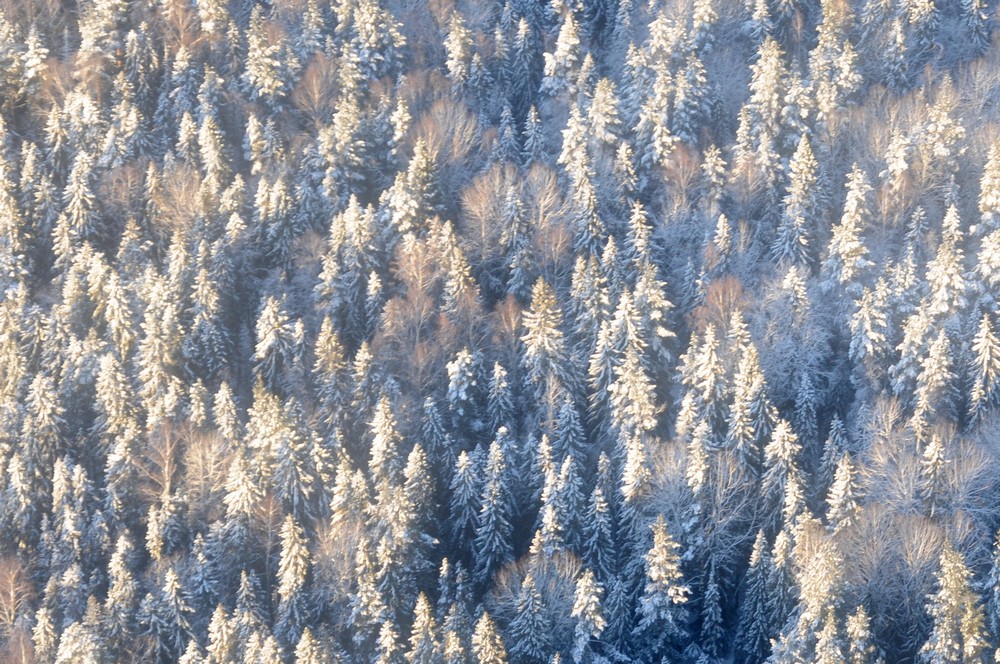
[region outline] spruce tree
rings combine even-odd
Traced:
[[[633,632],[637,656],[648,660],[657,659],[664,656],[676,656],[683,650],[688,628],[688,611],[687,604],[691,590],[683,581],[678,545],[667,530],[665,522],[661,514],[652,525],[652,545],[645,555],[645,583],[638,606],[638,623]]]
[[[472,658],[475,664],[507,664],[508,660],[506,648],[493,620],[488,613],[484,612],[477,622],[471,639],[472,651]]]
[[[517,599],[516,615],[509,625],[509,636],[507,640],[511,645],[509,655],[516,660],[530,663],[547,661],[552,646],[550,621],[544,603],[530,571],[522,581],[520,592]]]
[[[513,544],[512,540],[513,518],[511,499],[512,488],[508,483],[508,460],[501,445],[495,440],[490,446],[487,458],[485,472],[486,481],[482,491],[481,502],[475,537],[475,580],[481,587],[487,585],[495,571],[513,558]]]
[[[951,542],[946,540],[942,549],[935,592],[929,596],[928,610],[933,622],[931,633],[920,651],[920,660],[929,664],[952,662],[981,661],[986,655],[988,642],[983,613],[978,596],[973,589],[971,574],[961,554],[955,550]]]
[[[576,583],[573,607],[571,615],[575,620],[573,648],[572,653],[573,661],[579,663],[585,661],[588,655],[593,653],[595,639],[599,639],[606,626],[606,622],[601,604],[603,588],[595,579],[594,574],[588,569],[584,569]]]
[[[751,554],[748,569],[744,578],[744,595],[740,607],[739,622],[735,642],[737,656],[749,664],[758,664],[764,661],[770,652],[770,636],[773,632],[768,607],[768,578],[770,574],[770,558],[764,532],[759,530]]]

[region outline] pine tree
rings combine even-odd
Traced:
[[[127,535],[120,535],[116,543],[115,550],[109,563],[109,573],[110,579],[105,609],[104,631],[112,648],[119,648],[127,645],[135,633],[134,617],[139,603],[139,585],[136,580],[132,569],[134,552],[133,544]]]
[[[448,521],[451,531],[451,544],[456,553],[469,554],[468,543],[474,539],[482,492],[479,476],[480,471],[478,462],[479,454],[462,451],[459,455],[449,488],[451,496]]]
[[[525,348],[523,358],[527,387],[534,395],[537,403],[542,403],[550,382],[554,380],[571,393],[575,392],[575,379],[570,370],[565,340],[562,330],[562,314],[554,292],[544,280],[539,278],[532,289],[531,308],[523,315],[523,323],[525,330],[522,340]]]
[[[917,424],[916,431],[919,437],[924,436],[924,424],[934,415],[952,419],[956,416],[959,396],[957,378],[953,370],[954,361],[951,355],[951,343],[946,331],[942,330],[931,344],[921,364],[920,372],[916,380],[914,420]]]
[[[280,600],[277,611],[277,635],[286,644],[298,643],[308,618],[310,599],[305,590],[311,564],[306,538],[302,529],[292,516],[288,514],[283,522],[280,530],[281,548],[278,570],[278,593]]]
[[[989,573],[985,581],[984,588],[986,595],[984,608],[985,612],[986,625],[990,633],[995,636],[1000,633],[1000,531],[994,537]]]
[[[872,641],[871,620],[864,606],[860,604],[855,611],[846,619],[846,633],[848,646],[847,659],[848,664],[879,664],[883,661]]]
[[[251,98],[259,99],[276,106],[281,99],[291,90],[291,74],[298,66],[297,58],[286,43],[281,40],[270,39],[263,13],[259,8],[255,8],[251,17],[247,37],[247,60],[244,78],[251,91]]]
[[[577,458],[586,458],[586,435],[574,402],[567,393],[564,397],[557,416],[554,440],[554,449],[557,459],[565,459],[568,455]]]
[[[757,479],[763,471],[765,441],[771,433],[776,418],[776,414],[768,399],[765,380],[759,361],[756,348],[751,341],[742,351],[734,378],[733,403],[729,411],[727,431],[724,446],[732,450],[740,461],[743,472],[751,479]]]
[[[753,161],[764,175],[769,186],[774,187],[778,173],[778,165],[777,141],[786,83],[788,77],[787,68],[784,62],[784,53],[776,40],[768,35],[759,47],[757,60],[751,67],[750,99],[747,105],[748,137]],[[802,219],[795,215],[791,220]],[[803,175],[810,172],[805,168]],[[803,166],[808,163],[804,159]]]
[[[404,664],[405,660],[403,651],[397,627],[392,619],[383,622],[379,631],[376,656],[374,660],[374,664]]]
[[[109,654],[96,626],[84,621],[74,622],[65,629],[59,638],[59,644],[53,661],[57,664],[74,664],[78,663],[97,664],[110,660]]]
[[[951,463],[946,446],[946,442],[941,434],[935,431],[926,443],[921,460],[920,468],[921,474],[920,497],[927,508],[928,512],[932,517],[946,506],[946,501],[949,494],[947,487],[947,466]]]
[[[946,212],[943,223],[941,241],[936,256],[927,264],[927,280],[930,287],[930,313],[945,319],[963,310],[966,305],[966,285],[963,266],[963,234],[961,230],[959,214],[955,205],[951,205]]]
[[[515,410],[512,391],[507,370],[499,363],[494,363],[493,371],[488,386],[487,409],[489,416],[489,431],[497,431],[502,425],[513,431],[515,422]]]
[[[839,627],[836,613],[831,607],[825,611],[822,621],[822,626],[816,637],[815,652],[815,661],[819,664],[835,664],[845,661],[845,655],[844,642]]]
[[[294,650],[294,661],[303,664],[327,664],[330,660],[327,652],[322,643],[313,636],[312,632],[309,628],[305,628]]]
[[[556,96],[565,91],[572,95],[576,90],[576,77],[581,59],[579,31],[573,11],[564,11],[562,21],[556,41],[554,53],[544,53],[544,68],[540,91],[544,94]]]
[[[584,559],[589,569],[595,570],[597,577],[603,582],[607,582],[611,578],[615,553],[615,543],[612,530],[612,517],[609,505],[605,497],[603,489],[598,482],[592,491],[581,526],[582,530]]]
[[[156,651],[162,660],[170,660],[179,656],[183,651],[191,630],[191,619],[193,612],[187,601],[186,592],[182,587],[177,573],[172,568],[167,570],[163,587],[158,592],[156,597],[148,593],[140,608],[142,619],[148,633],[153,637]]]
[[[518,22],[513,41],[511,53],[504,63],[505,66],[501,78],[507,85],[507,96],[517,116],[522,118],[534,98],[542,80],[541,43],[537,32],[523,15]]]
[[[447,36],[444,41],[447,57],[445,63],[448,75],[452,82],[453,91],[458,92],[463,89],[470,75],[469,71],[472,54],[472,34],[466,26],[461,12],[454,12],[452,15]]]
[[[859,387],[869,383],[876,388],[885,383],[885,361],[889,352],[888,344],[891,332],[888,314],[890,293],[888,283],[880,277],[873,288],[865,287],[857,305],[857,309],[851,317],[850,322],[851,338],[848,356],[857,364],[853,378]]]
[[[762,490],[763,498],[766,502],[764,508],[764,524],[775,532],[781,524],[782,510],[787,501],[789,484],[794,484],[801,488],[802,480],[798,458],[802,449],[797,436],[786,420],[780,420],[773,431],[771,438],[765,449],[765,471],[763,477]]]
[[[442,653],[445,664],[465,664],[470,661],[469,653],[472,627],[462,614],[462,611],[457,603],[452,603],[449,609],[442,628]]]

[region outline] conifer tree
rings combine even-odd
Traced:
[[[835,475],[828,500],[829,508],[827,515],[827,521],[835,532],[856,522],[860,509],[858,501],[854,464],[849,454],[845,451],[837,464]]]
[[[303,664],[324,664],[330,660],[327,652],[322,643],[313,636],[312,632],[309,628],[305,628],[302,635],[297,644],[294,651],[294,660]]]
[[[507,664],[508,658],[505,646],[489,613],[484,612],[477,622],[471,640],[473,661],[477,664]]]
[[[937,588],[929,597],[928,611],[933,621],[930,635],[920,651],[920,660],[932,664],[951,662],[979,661],[985,657],[988,644],[982,609],[979,604],[979,599],[972,586],[971,574],[960,553],[956,551],[950,541],[946,541],[942,549],[937,580]]]
[[[298,643],[308,618],[310,600],[305,590],[311,563],[305,534],[290,513],[282,523],[280,534],[281,542],[281,551],[278,570],[278,592],[280,599],[277,611],[277,620],[276,629],[281,640],[287,644]]]
[[[572,655],[574,662],[583,662],[589,653],[593,652],[593,640],[600,638],[606,626],[606,622],[601,603],[603,588],[595,579],[593,572],[589,569],[585,569],[576,583],[572,615],[576,622]]]
[[[942,228],[941,243],[935,256],[927,265],[927,281],[930,288],[930,313],[943,319],[963,310],[966,305],[966,282],[964,277],[962,244],[963,238],[958,210],[951,204],[945,215]]]
[[[847,181],[847,198],[840,223],[834,227],[830,242],[829,255],[824,265],[832,280],[840,287],[845,287],[849,292],[858,293],[863,284],[859,278],[863,270],[872,265],[867,256],[868,252],[861,237],[868,220],[868,197],[871,190],[866,173],[855,163]]]
[[[716,574],[716,566],[713,560],[709,567],[709,574],[702,599],[700,645],[702,651],[709,656],[715,658],[722,656],[726,647],[726,635],[722,612],[723,608],[721,604],[722,600],[720,589]]]
[[[818,166],[808,138],[802,137],[790,163],[789,186],[784,201],[784,209],[772,248],[772,252],[776,261],[786,260],[798,264],[809,264],[815,256],[815,226],[820,218],[822,200],[818,188]]]
[[[988,408],[996,403],[1000,394],[1000,344],[993,331],[989,315],[984,313],[978,325],[972,344],[968,374],[970,378],[971,386],[969,393],[969,422],[974,423],[980,419]]]
[[[513,558],[511,494],[513,488],[507,483],[509,462],[501,445],[495,440],[490,446],[485,469],[486,482],[483,488],[475,538],[475,581],[482,586],[487,584],[495,571]]]
[[[855,611],[846,619],[846,633],[848,646],[847,653],[847,661],[851,664],[877,664],[883,661],[872,641],[871,620],[864,606],[860,604]]]
[[[633,633],[636,642],[637,654],[645,659],[653,659],[679,653],[683,648],[688,627],[688,610],[686,606],[691,590],[683,581],[677,542],[671,537],[661,514],[651,526],[653,533],[652,545],[645,557],[645,583],[638,607],[638,623]]]
[[[745,594],[740,608],[739,624],[735,641],[736,653],[741,659],[749,664],[756,664],[763,661],[770,652],[770,636],[773,632],[773,627],[769,621],[770,615],[768,608],[768,578],[770,574],[770,558],[764,533],[761,529],[758,533],[751,553],[749,566],[744,579]]]
[[[407,664],[436,664],[443,661],[438,641],[436,621],[430,603],[425,594],[421,593],[418,597],[415,608],[408,651],[406,657]]]
[[[951,418],[956,417],[959,394],[957,380],[953,367],[954,361],[951,355],[951,343],[946,331],[941,330],[928,349],[921,363],[921,369],[916,381],[914,419],[918,436],[923,436],[925,425],[932,416]]]
[[[532,289],[531,308],[524,315],[523,321],[525,332],[522,338],[524,345],[524,359],[527,387],[534,394],[537,404],[542,402],[546,391],[552,381],[557,381],[561,387],[574,393],[575,379],[571,373],[565,340],[562,330],[562,315],[554,290],[540,277]]]
[[[456,552],[465,554],[469,552],[468,545],[475,533],[482,492],[479,477],[480,470],[478,466],[479,454],[462,451],[458,457],[450,485],[449,525],[451,530],[451,544]]]
[[[579,31],[574,11],[564,11],[562,21],[555,44],[554,53],[544,53],[544,70],[540,89],[542,93],[554,96],[566,91],[573,95],[576,89],[576,76],[581,58]]]
[[[531,662],[545,662],[552,647],[551,638],[551,627],[546,608],[530,571],[522,582],[516,608],[516,617],[510,622],[508,643],[512,643],[509,652],[510,656],[518,661]]]
[[[802,478],[798,459],[801,449],[798,437],[786,420],[780,420],[773,431],[771,438],[765,449],[765,469],[762,488],[763,498],[766,502],[763,516],[765,525],[774,532],[781,524],[782,509],[788,496],[788,488],[791,483],[801,488]]]
[[[614,546],[612,517],[609,505],[601,485],[597,482],[592,492],[581,524],[583,539],[582,546],[585,561],[590,569],[594,570],[599,580],[606,582],[611,578],[613,569],[615,551]]]
[[[948,454],[944,437],[939,433],[935,431],[926,443],[921,460],[920,470],[921,474],[920,496],[924,503],[931,517],[939,515],[942,508],[946,506],[947,493],[947,467],[951,461]]]

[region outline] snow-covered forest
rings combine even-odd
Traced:
[[[3,0],[0,4],[0,661],[14,663],[410,664],[994,662],[1000,658],[1000,47],[992,38],[995,8],[980,0]]]

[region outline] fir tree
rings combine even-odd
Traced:
[[[971,386],[969,393],[969,420],[972,424],[979,420],[987,409],[995,403],[1000,395],[1000,344],[993,331],[989,315],[985,313],[980,320],[972,342],[968,374],[970,378]]]

